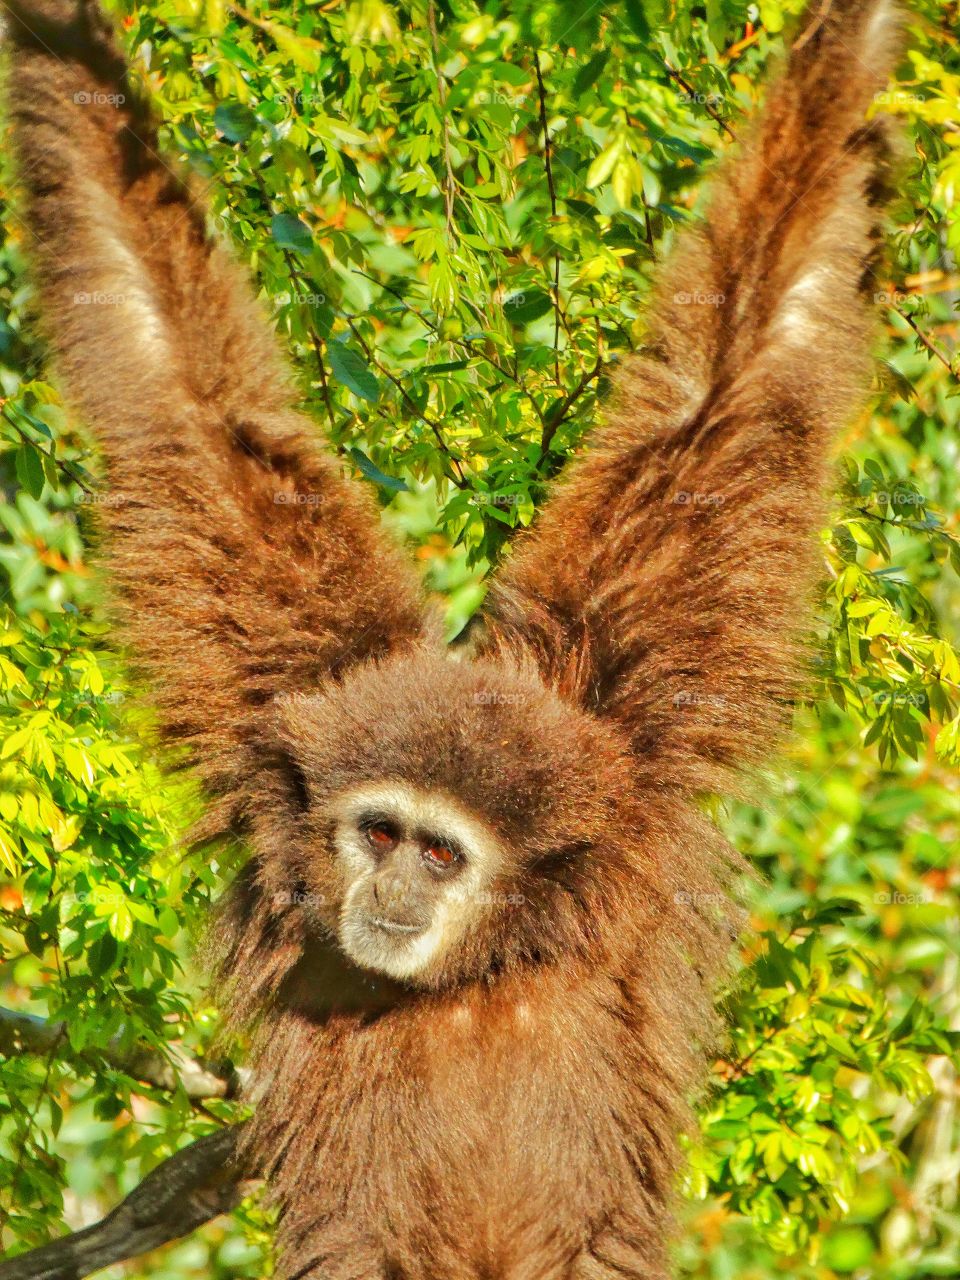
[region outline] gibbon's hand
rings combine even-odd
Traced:
[[[289,409],[295,393],[244,274],[204,232],[204,206],[158,153],[155,129],[128,78],[104,17],[85,0],[17,0],[5,6],[8,41],[15,45],[7,92],[43,318],[67,396],[104,445],[112,497],[102,510],[128,638],[151,683],[168,739],[187,746],[210,793],[221,798],[204,830],[243,829],[258,781],[277,762],[263,707],[279,692],[312,689],[326,676],[416,640],[424,629],[416,574],[380,534],[375,505],[359,485],[342,480],[337,462],[322,451],[317,428]]]
[[[621,724],[657,790],[728,790],[731,767],[760,760],[773,746],[800,669],[796,641],[815,572],[813,532],[823,517],[824,466],[831,434],[856,406],[868,383],[874,257],[889,151],[881,120],[866,117],[893,64],[899,25],[890,5],[869,0],[836,0],[813,10],[751,136],[724,161],[714,182],[705,222],[685,232],[657,282],[644,350],[623,369],[607,426],[598,431],[494,583],[486,606],[485,653],[532,651],[543,673],[581,705]]]

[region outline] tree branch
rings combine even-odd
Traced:
[[[0,1280],[80,1280],[96,1271],[147,1252],[194,1231],[204,1223],[232,1209],[256,1185],[236,1158],[242,1125],[203,1136],[156,1167],[114,1210],[98,1223],[0,1264]]]
[[[136,1045],[129,1049],[122,1048],[116,1039],[96,1051],[110,1065],[145,1083],[161,1089],[173,1090],[180,1086],[192,1101],[235,1097],[243,1080],[243,1073],[235,1069],[221,1070],[190,1056],[178,1044],[171,1044],[166,1054],[146,1045]],[[0,1008],[0,1055],[8,1057],[23,1053],[41,1055],[52,1052],[61,1039],[66,1040],[66,1029],[63,1023],[56,1023],[25,1013]]]

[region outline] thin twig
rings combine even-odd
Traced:
[[[705,99],[702,104],[707,113],[728,135],[732,140],[737,141],[737,135],[707,99],[706,95],[700,95],[681,73],[671,66],[665,58],[663,64],[669,76],[677,82],[695,102],[701,96]]]
[[[957,373],[951,361],[932,341],[920,328],[912,317],[893,304],[888,304],[889,309],[899,315],[909,326],[927,349],[937,360],[941,362],[954,378],[957,379]]]
[[[481,359],[495,370],[505,379],[515,384],[530,402],[542,424],[543,420],[543,412],[532,393],[519,373],[512,371],[484,350],[478,348],[475,341],[465,337],[444,339],[452,346],[459,347],[471,357]],[[409,303],[399,290],[388,284],[380,281],[358,268],[352,268],[353,272],[375,283],[397,298],[406,309],[414,315],[427,330],[436,336],[440,336],[440,330],[427,316]],[[484,323],[482,315],[479,320]]]
[[[49,452],[40,448],[39,443],[32,438],[16,421],[8,410],[4,401],[0,412],[24,442],[30,444],[46,457],[73,482],[80,486],[88,495],[92,495],[94,492],[65,460],[58,458],[52,446]]]
[[[833,0],[822,0],[819,11],[815,17],[809,22],[805,30],[795,38],[792,47],[792,51],[797,51],[803,48],[819,31],[823,27],[832,7]]]
[[[540,446],[540,463],[546,457],[558,429],[566,419],[571,409],[588,387],[602,372],[603,363],[601,333],[598,324],[597,337],[597,358],[593,367],[585,372],[575,387],[564,399],[549,416],[545,423]]]
[[[744,1076],[756,1055],[764,1048],[781,1032],[785,1029],[781,1024],[768,1029],[751,1051],[736,1062],[726,1064],[728,1069],[725,1075],[728,1080],[738,1080]]]
[[[646,243],[651,252],[651,256],[655,256],[655,241],[653,233],[649,204],[642,186],[639,192],[644,214],[645,232]]]
[[[449,447],[438,424],[422,412],[403,385],[401,380],[388,369],[376,356],[360,332],[352,317],[343,315],[347,323],[370,363],[396,387],[409,410],[431,429],[442,452],[449,460],[456,473],[447,476],[458,488],[464,489],[469,488],[460,461]]]
[[[407,311],[411,313],[431,332],[437,336],[440,332],[439,327],[407,300],[399,290],[387,283],[378,280],[373,276],[359,268],[353,267],[352,272],[368,280],[391,294],[398,299]]]
[[[322,392],[332,432],[336,430],[336,421],[323,358],[323,342],[311,324],[307,323],[306,328],[314,351]],[[311,291],[302,288],[306,283],[286,246],[281,246],[281,251],[291,280],[295,287],[300,288],[302,296]],[[259,169],[253,171],[266,211],[271,212],[271,201]]]
[[[540,126],[543,134],[544,160],[551,210],[552,219],[557,219],[557,199],[552,166],[552,151],[548,123],[545,86],[542,74],[538,51],[534,49],[533,58],[538,88]],[[560,386],[559,337],[561,322],[560,283],[561,257],[558,249],[555,254],[553,292],[555,315],[554,340],[555,362],[555,380]]]
[[[48,1096],[51,1076],[58,1049],[62,1040],[66,1037],[66,1029],[62,1024],[56,1030],[47,1049],[43,1080],[34,1105],[29,1114],[20,1141],[13,1170],[10,1176],[10,1184],[15,1187],[22,1173],[27,1151],[41,1105]],[[0,1224],[5,1225],[9,1221],[10,1213],[5,1212],[0,1215]]]
[[[456,190],[456,178],[453,170],[446,88],[446,83],[440,67],[440,55],[434,2],[430,0],[428,7],[428,28],[430,33],[435,74],[437,82],[438,96],[442,120],[444,158],[446,175],[444,186],[446,230],[449,244],[455,241],[454,205]]]

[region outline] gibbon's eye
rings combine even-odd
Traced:
[[[444,869],[448,868],[460,861],[461,856],[458,851],[441,842],[431,842],[423,847],[423,855],[428,864]]]
[[[378,852],[388,853],[398,844],[398,832],[392,824],[384,822],[374,822],[365,826],[364,830],[368,842],[372,848]]]

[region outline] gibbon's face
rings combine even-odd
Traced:
[[[298,833],[285,843],[291,885],[300,885],[322,930],[357,967],[421,988],[446,986],[589,947],[603,918],[630,889],[640,838],[632,815],[632,768],[626,749],[606,727],[549,692],[534,673],[491,662],[458,663],[438,652],[415,652],[361,668],[328,692],[289,699],[282,704],[281,738],[298,775]]]
[[[414,980],[456,949],[473,922],[479,917],[484,894],[491,895],[499,874],[508,866],[509,857],[493,830],[450,798],[396,781],[361,785],[338,796],[334,803],[333,851],[345,885],[340,911],[338,935],[342,949],[355,964],[399,980]]]

